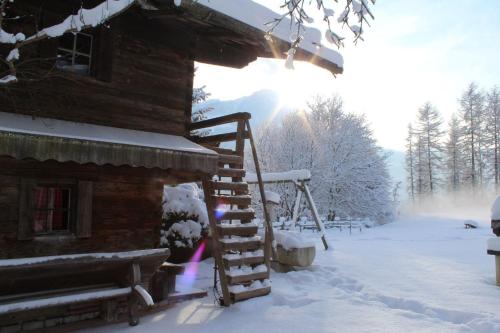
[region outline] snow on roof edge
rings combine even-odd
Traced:
[[[217,155],[217,153],[180,136],[142,131],[98,125],[40,117],[33,117],[25,115],[0,112],[0,131],[65,138],[136,146],[188,152],[213,155]]]
[[[265,24],[281,16],[281,15],[273,11],[266,7],[249,0],[234,0],[230,1],[224,0],[197,0],[196,3],[228,16],[243,23],[251,26],[265,33],[269,30]],[[310,27],[304,26],[305,30],[302,42],[300,43],[299,48],[329,62],[342,69],[344,64],[343,56],[338,52],[325,46],[321,43],[322,39],[322,34],[318,29]],[[276,27],[272,34],[275,37],[286,42],[290,42],[290,20],[286,16],[281,23]]]

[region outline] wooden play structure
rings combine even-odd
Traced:
[[[303,193],[305,196],[306,202],[312,212],[315,223],[321,237],[325,250],[329,247],[326,237],[324,225],[320,218],[314,201],[309,190],[308,183],[311,178],[310,170],[291,170],[291,171],[276,173],[265,173],[261,176],[263,184],[278,183],[291,183],[295,185],[297,190],[291,227],[294,229],[297,223],[299,208]],[[248,184],[259,184],[258,174],[249,174],[245,179]]]

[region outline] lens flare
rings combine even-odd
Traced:
[[[203,241],[199,246],[187,265],[184,273],[181,278],[180,285],[184,288],[189,288],[193,285],[197,275],[199,263],[206,246],[205,241]]]
[[[217,220],[221,220],[223,216],[226,211],[227,210],[225,205],[221,204],[219,204],[216,209],[215,211],[215,215]]]

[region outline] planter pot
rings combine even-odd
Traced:
[[[292,266],[306,267],[311,265],[313,263],[315,256],[315,246],[310,247],[300,248],[294,248],[286,250],[282,246],[278,245],[277,250],[277,260],[280,264]]]

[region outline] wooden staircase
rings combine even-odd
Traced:
[[[251,201],[248,184],[242,180],[245,176],[244,161],[244,154],[245,140],[250,139],[258,176],[260,178],[260,170],[249,122],[250,113],[237,113],[231,115],[205,120],[191,124],[191,130],[203,129],[231,123],[236,124],[236,132],[191,138],[194,141],[219,153],[218,173],[216,177],[203,179],[203,185],[213,240],[214,257],[222,292],[221,304],[228,306],[233,303],[255,297],[269,294],[271,290],[270,278],[270,262],[272,233],[267,212],[263,206],[266,219],[265,240],[258,235],[258,226],[252,221],[255,217],[255,212],[250,207]],[[261,181],[260,191],[264,203],[265,196]],[[234,148],[225,148],[231,144]],[[219,146],[225,142],[224,148]]]

